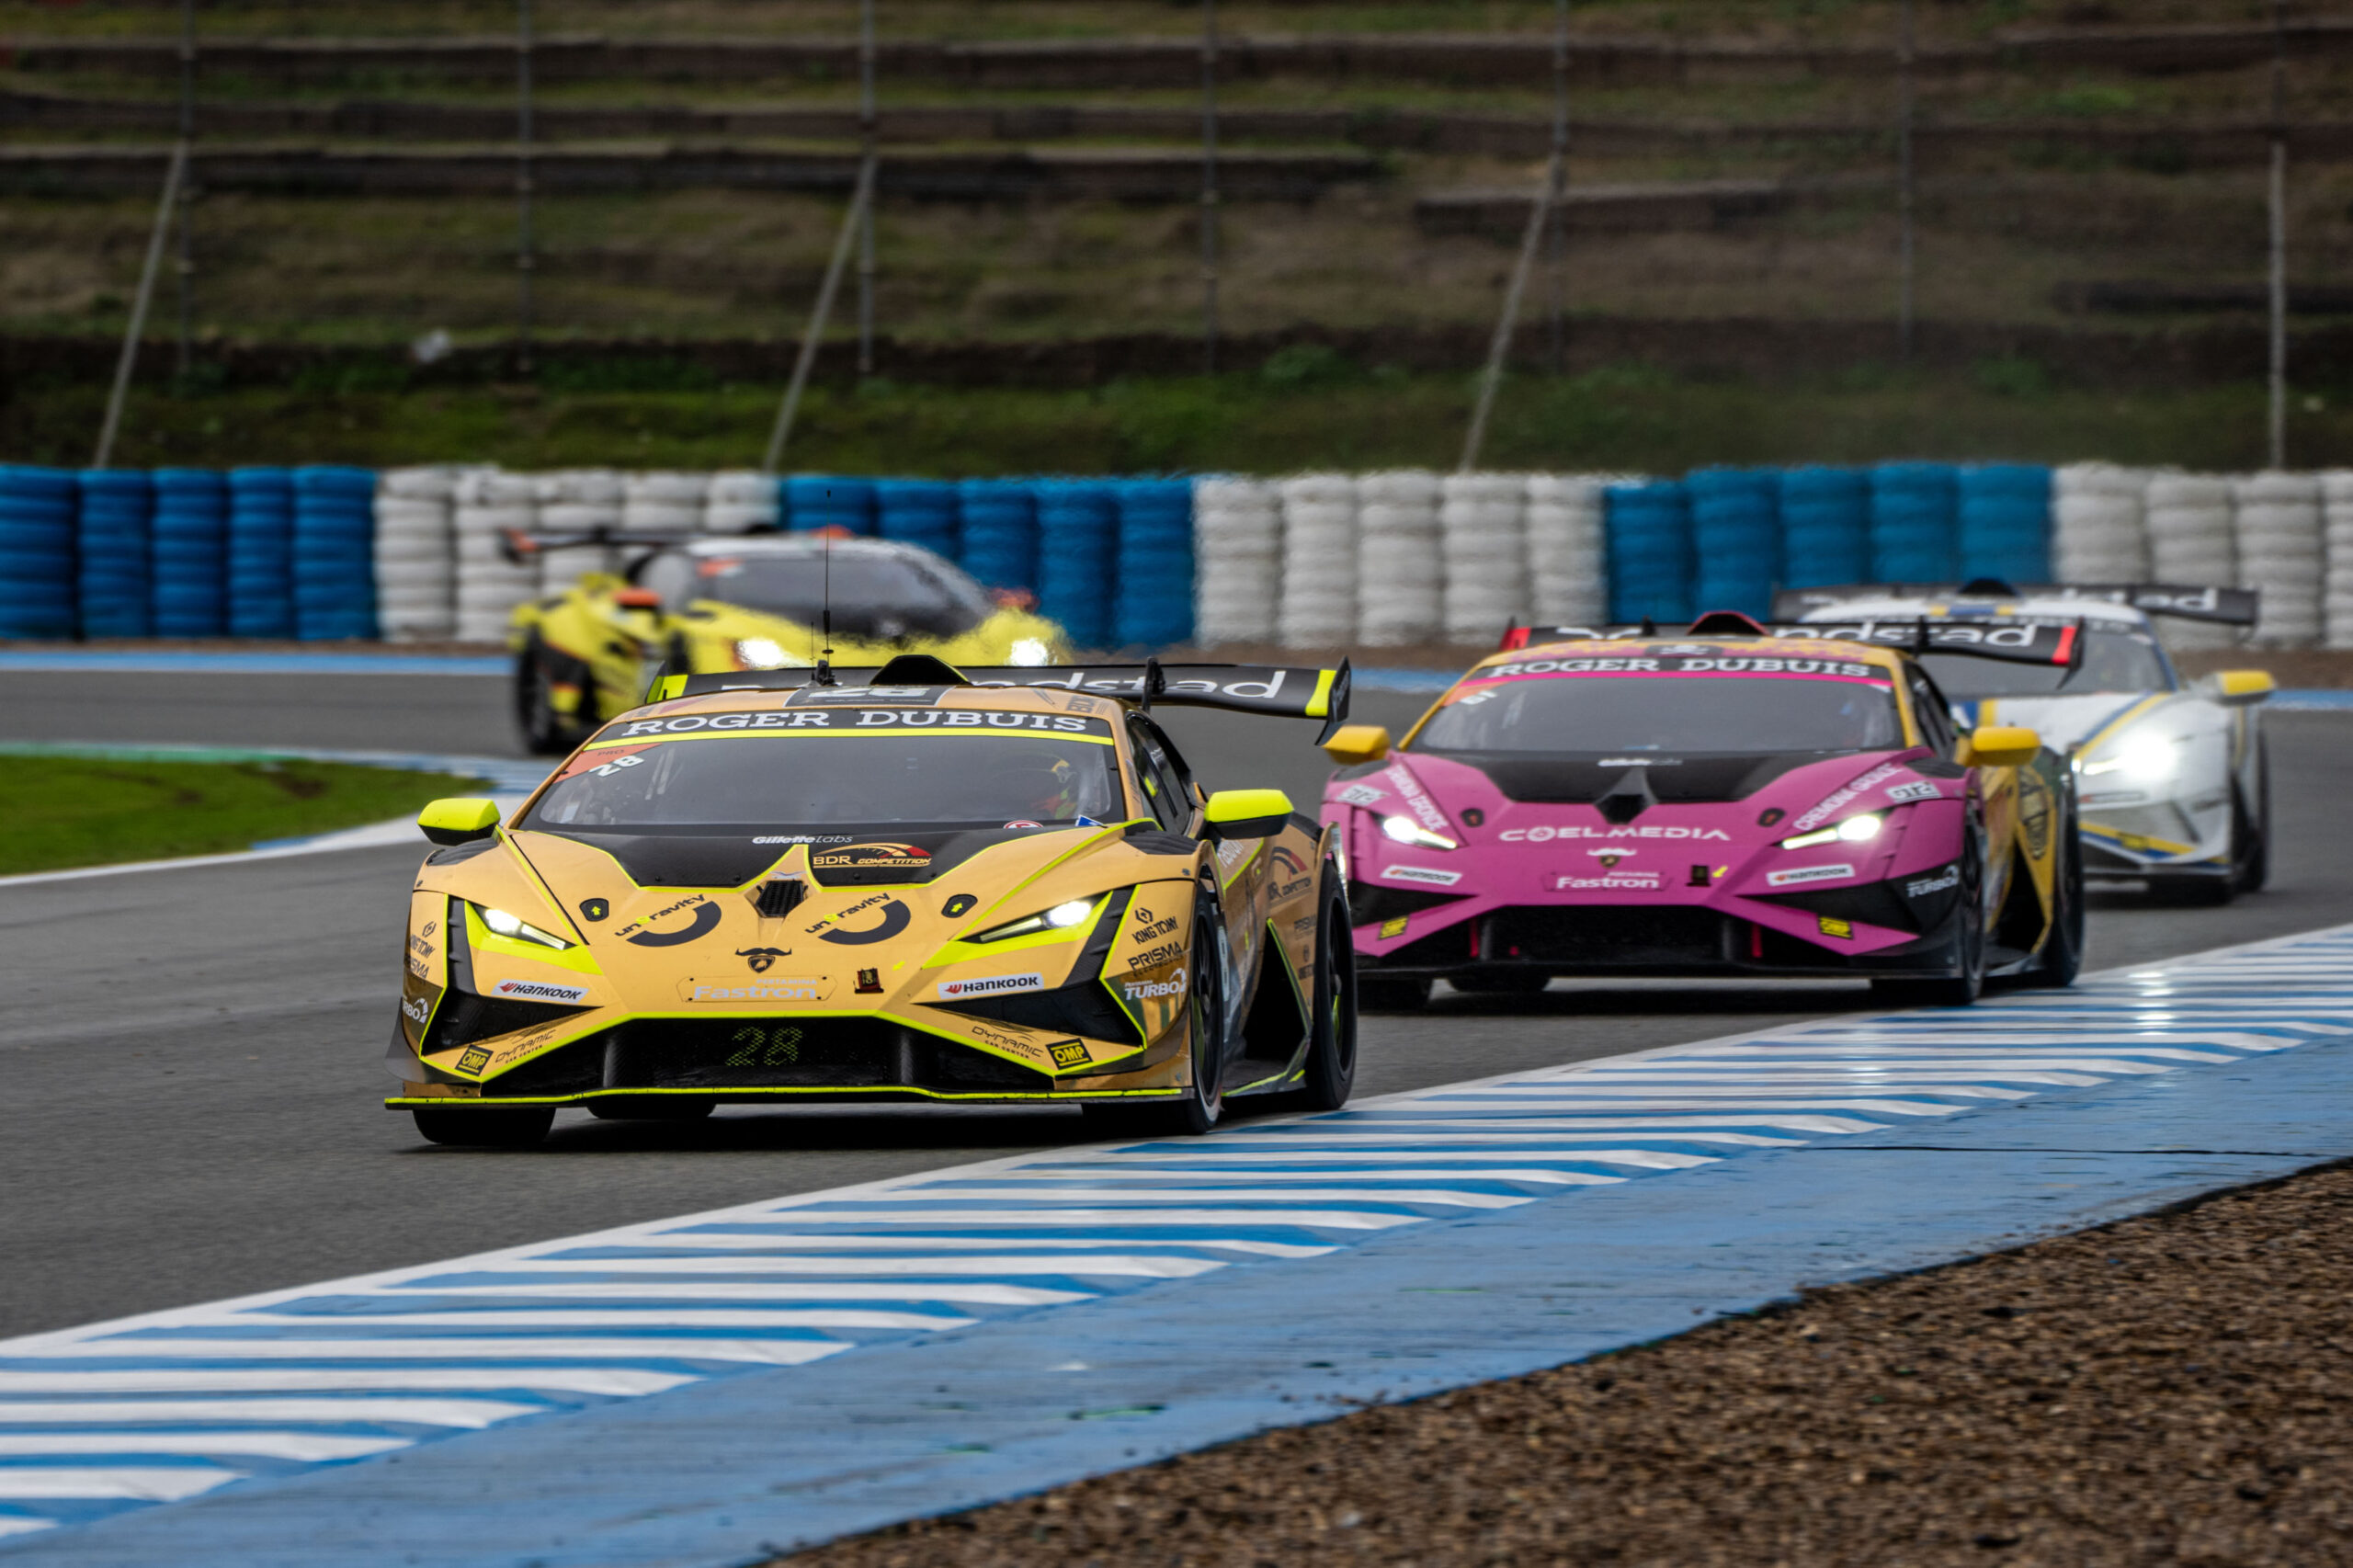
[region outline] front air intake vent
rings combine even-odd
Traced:
[[[780,918],[786,916],[801,903],[805,895],[805,884],[799,880],[775,879],[762,884],[755,902],[756,910],[764,918]]]

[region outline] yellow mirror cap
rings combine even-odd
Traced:
[[[1392,744],[1390,733],[1384,726],[1374,724],[1351,724],[1341,726],[1324,745],[1323,749],[1338,763],[1350,764],[1377,760],[1387,756]]]
[[[1212,823],[1242,822],[1293,814],[1293,805],[1286,792],[1278,789],[1253,789],[1218,791],[1208,798],[1205,809],[1207,820]]]
[[[2030,756],[2040,749],[2041,742],[2038,731],[2021,726],[1994,725],[1978,728],[1971,737],[1972,747],[1979,752],[2022,752]]]
[[[446,798],[429,802],[419,813],[417,825],[429,832],[437,831],[479,835],[486,834],[498,825],[500,819],[499,807],[488,798]]]
[[[2277,680],[2268,671],[2244,669],[2218,672],[2217,682],[2221,693],[2230,696],[2244,696],[2270,693],[2277,689]]]

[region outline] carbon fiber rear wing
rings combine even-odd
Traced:
[[[1899,583],[1824,586],[1783,590],[1775,596],[1772,613],[1778,621],[1792,621],[1858,600],[1891,598],[1965,599],[1974,601],[2036,598],[2122,605],[2149,614],[2234,626],[2254,626],[2259,611],[2259,589],[2151,584],[2011,585],[1986,579],[1964,584]]]
[[[2070,666],[2078,661],[2082,642],[2080,622],[2038,620],[1943,620],[1916,618],[1874,618],[1838,622],[1755,622],[1745,617],[1718,613],[1685,628],[1659,627],[1652,623],[1598,627],[1536,627],[1516,630],[1504,640],[1506,651],[1558,641],[1636,639],[1670,642],[1688,637],[1713,642],[1740,637],[1848,642],[1918,653],[1935,653],[2041,665]]]
[[[1212,708],[1252,714],[1322,721],[1324,739],[1347,719],[1352,675],[1347,660],[1331,668],[1158,663],[1079,666],[951,666],[926,655],[903,655],[878,668],[834,667],[830,675],[840,688],[961,686],[1054,687],[1135,704],[1147,712],[1156,704]],[[813,668],[661,676],[647,693],[648,702],[733,690],[791,690],[819,683]]]

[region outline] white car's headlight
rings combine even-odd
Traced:
[[[1428,831],[1409,818],[1392,814],[1381,819],[1381,830],[1384,835],[1393,841],[1411,846],[1451,851],[1459,847],[1458,840]]]
[[[733,652],[738,664],[745,668],[770,669],[782,667],[794,662],[778,642],[771,638],[759,637],[738,640],[733,645]]]
[[[1024,638],[1013,642],[1008,656],[1008,664],[1013,666],[1032,667],[1049,665],[1052,660],[1051,649],[1040,639]]]
[[[487,928],[496,935],[535,943],[560,950],[574,946],[571,942],[537,927],[503,910],[477,904],[472,906]]]
[[[1788,850],[1800,849],[1834,842],[1867,842],[1878,836],[1885,824],[1882,813],[1871,812],[1851,816],[1827,827],[1800,835],[1780,841],[1779,847]]]
[[[2082,771],[2086,778],[2121,772],[2137,780],[2156,783],[2170,778],[2179,767],[2186,737],[2151,736],[2129,737],[2109,756],[2086,763]]]
[[[1088,919],[1097,906],[1098,900],[1083,900],[1067,902],[1042,912],[967,937],[964,940],[978,943],[990,943],[1022,936],[1076,927]]]

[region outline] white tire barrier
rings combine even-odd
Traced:
[[[374,505],[373,564],[379,628],[387,641],[404,642],[449,639],[456,632],[454,540],[452,530],[452,495],[461,471],[448,465],[392,469],[380,474]]]
[[[1438,642],[1442,637],[1444,562],[1440,533],[1440,483],[1435,472],[1407,470],[1370,473],[1358,481],[1357,590],[1358,642],[1372,646],[1400,646]]]
[[[780,517],[779,482],[776,476],[753,471],[728,471],[710,475],[703,525],[709,533],[739,534],[777,528]]]
[[[621,474],[607,469],[560,470],[535,476],[536,528],[549,534],[586,533],[597,529],[618,530],[625,525],[625,482]],[[585,544],[546,549],[537,556],[539,594],[567,592],[585,574],[614,571],[616,552],[608,546]]]
[[[456,634],[460,641],[499,642],[505,639],[513,608],[536,593],[539,574],[536,566],[511,564],[501,551],[505,529],[530,529],[536,526],[536,483],[530,476],[478,469],[460,475],[453,494],[457,576],[455,597]]]
[[[2052,565],[2062,583],[2129,583],[2147,580],[2149,562],[2144,528],[2144,495],[2151,475],[2146,472],[2100,462],[2063,466],[2054,472]]]
[[[1448,642],[1493,646],[1513,620],[1526,620],[1529,608],[1526,521],[1526,483],[1519,475],[1489,473],[1449,475],[1441,483],[1440,524],[1447,567],[1443,604],[1443,629]]]
[[[2353,648],[2353,470],[2328,471],[2321,475],[2324,506],[2324,549],[2325,569],[2323,611],[2325,642],[2330,648]]]
[[[1265,643],[1275,638],[1282,565],[1281,519],[1276,486],[1265,481],[1233,478],[1204,478],[1195,484],[1196,600],[1196,641],[1205,645],[1231,642]]]
[[[1606,481],[1600,477],[1539,474],[1527,479],[1526,536],[1530,584],[1529,619],[1539,625],[1598,625],[1607,615],[1603,497]]]
[[[1278,486],[1282,519],[1281,582],[1278,602],[1277,637],[1287,647],[1328,648],[1353,641],[1358,620],[1358,502],[1355,479],[1346,474],[1308,474],[1282,481]]]
[[[2235,585],[2238,570],[2230,481],[2212,475],[2159,474],[2147,484],[2145,514],[2151,578],[2159,583],[2190,585]],[[2234,628],[2158,617],[2156,626],[2167,646],[2177,650],[2217,649],[2233,645],[2238,639]]]
[[[654,472],[628,474],[622,481],[622,526],[630,532],[683,536],[701,530],[710,482],[708,474]]]
[[[2322,483],[2316,475],[2266,472],[2234,481],[2234,525],[2240,586],[2258,589],[2262,596],[2254,640],[2266,646],[2283,647],[2312,643],[2321,635],[2324,580]]]

